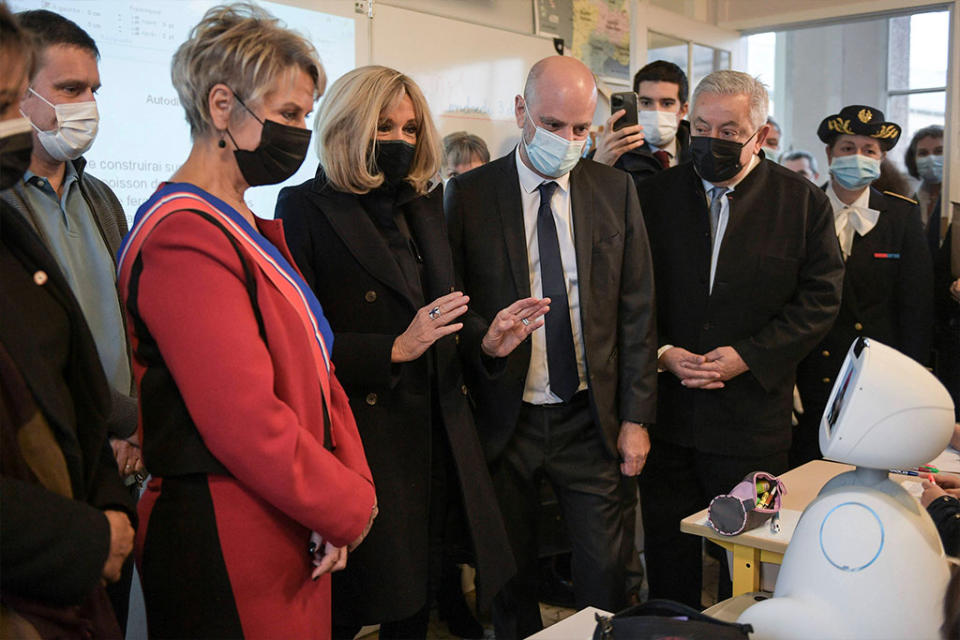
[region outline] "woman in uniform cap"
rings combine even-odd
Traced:
[[[832,329],[821,343],[798,367],[797,383],[804,411],[794,435],[791,451],[791,467],[820,457],[818,434],[822,413],[835,379],[851,343],[860,336],[870,337],[895,348],[924,364],[929,357],[932,322],[932,262],[926,245],[919,209],[915,201],[891,192],[881,192],[869,186],[879,175],[881,162],[898,141],[901,134],[900,125],[885,121],[883,112],[870,106],[852,105],[824,119],[818,129],[818,136],[826,145],[830,179],[825,189],[834,209],[835,227],[846,266],[840,312]]]

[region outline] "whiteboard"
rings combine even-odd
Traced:
[[[104,181],[118,196],[129,222],[161,181],[168,180],[187,157],[192,145],[182,106],[170,80],[171,57],[208,8],[223,0],[169,0],[161,4],[154,0],[10,0],[9,5],[13,11],[45,8],[71,19],[90,34],[100,51],[99,70],[102,86],[96,97],[101,118],[97,140],[85,156],[89,173]],[[331,82],[363,60],[357,55],[369,47],[367,17],[357,16],[344,0],[302,0],[298,3],[261,1],[257,4],[314,42]],[[311,152],[298,172],[283,184],[255,187],[244,194],[249,207],[260,216],[272,217],[278,192],[284,185],[297,184],[313,177],[319,161]]]
[[[384,5],[377,5],[372,27],[372,63],[392,67],[411,77],[424,92],[441,135],[461,130],[476,134],[485,140],[494,158],[508,153],[519,140],[519,131],[513,113],[514,97],[522,91],[527,71],[537,61],[555,53],[551,39],[509,32],[494,28]]]

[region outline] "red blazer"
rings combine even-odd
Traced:
[[[322,392],[309,351],[311,339],[292,307],[250,259],[264,332],[261,336],[238,253],[222,230],[196,214],[177,211],[158,224],[144,244],[135,265],[136,285],[123,292],[140,401],[140,426],[146,467],[161,478],[140,503],[141,522],[149,522],[152,507],[162,493],[163,477],[190,473],[190,469],[169,472],[184,455],[162,445],[169,413],[184,406],[204,446],[228,473],[207,475],[220,546],[245,637],[327,637],[330,632],[329,574],[317,582],[310,581],[311,564],[306,548],[311,529],[339,547],[358,538],[375,504],[374,488],[357,429],[342,387],[331,374],[332,451],[323,447]],[[168,375],[183,401],[157,410],[155,379]],[[286,246],[280,221],[257,220],[258,229],[293,263]],[[150,523],[138,532],[138,553],[151,552]],[[199,570],[192,578],[204,580]]]

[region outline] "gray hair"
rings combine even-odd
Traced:
[[[780,163],[782,164],[787,161],[793,161],[801,159],[807,159],[810,167],[814,174],[819,174],[817,162],[812,154],[804,150],[797,150],[789,153],[780,158]]]
[[[721,95],[745,95],[749,97],[750,111],[750,121],[755,131],[766,123],[769,109],[769,96],[765,85],[756,78],[742,72],[730,70],[719,70],[711,73],[702,79],[694,91],[692,101],[695,106],[700,94],[707,93]]]

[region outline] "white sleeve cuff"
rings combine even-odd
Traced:
[[[667,370],[665,370],[659,366],[659,360],[663,354],[668,350],[674,347],[674,345],[667,344],[662,346],[658,348],[657,355],[658,365],[657,372],[661,373]]]

